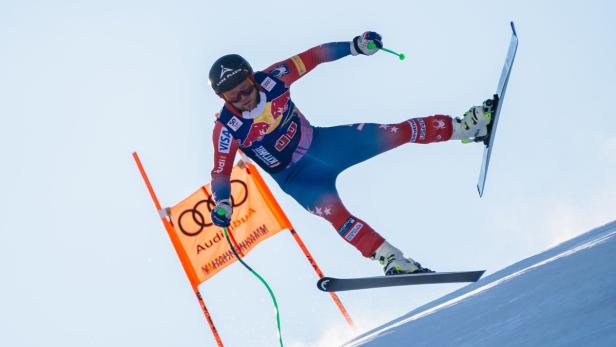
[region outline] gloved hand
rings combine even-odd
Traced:
[[[216,202],[216,206],[212,209],[211,214],[211,218],[214,224],[220,227],[228,227],[230,224],[232,213],[232,205],[230,199],[225,199]]]
[[[355,37],[351,43],[351,54],[355,56],[359,54],[370,55],[376,53],[379,49],[383,47],[382,40],[381,36],[377,32],[368,31],[360,35]],[[372,48],[368,48],[369,43],[374,43],[376,47]]]

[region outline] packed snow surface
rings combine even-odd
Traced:
[[[348,342],[345,346],[572,346],[616,346],[616,233],[616,221],[586,233],[535,256],[524,260],[442,298],[415,310],[393,321],[364,334]]]

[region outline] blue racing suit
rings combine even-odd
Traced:
[[[370,257],[385,239],[364,221],[353,215],[343,205],[336,188],[336,178],[345,169],[379,154],[406,143],[428,143],[450,140],[453,131],[451,117],[442,115],[408,119],[397,124],[384,124],[364,123],[327,127],[313,127],[290,99],[290,85],[321,63],[334,61],[350,54],[350,42],[336,42],[318,46],[255,73],[253,77],[259,88],[260,102],[254,110],[241,112],[227,102],[217,117],[213,133],[213,140],[215,153],[212,174],[212,190],[216,200],[230,198],[230,176],[236,152],[239,148],[272,176],[284,191],[290,195],[308,211],[329,221],[342,237],[358,249],[364,256]]]

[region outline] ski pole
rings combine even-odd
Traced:
[[[404,60],[405,59],[405,55],[402,53],[398,53],[389,49],[382,47],[380,49],[392,54],[398,56],[400,60]],[[375,43],[374,42],[370,42],[368,45],[368,47],[369,49],[373,49],[377,47]]]
[[[223,227],[224,234],[227,241],[233,253],[239,262],[256,277],[258,278],[261,283],[265,286],[269,293],[274,305],[275,309],[276,320],[277,326],[277,336],[279,340],[280,347],[284,347],[281,333],[280,322],[280,316],[277,301],[273,292],[271,288],[265,280],[254,270],[246,263],[242,259],[237,252],[230,239],[228,232],[227,227]],[[225,213],[222,211],[218,211],[218,216],[224,216]]]

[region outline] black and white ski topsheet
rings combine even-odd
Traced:
[[[320,290],[328,292],[333,292],[373,288],[425,284],[449,283],[468,282],[475,282],[480,279],[485,270],[480,271],[456,272],[447,272],[425,273],[399,275],[381,276],[358,278],[344,278],[346,279],[327,277],[323,277],[317,282],[317,286]]]
[[[493,112],[491,125],[489,127],[489,136],[478,140],[484,142],[485,146],[483,154],[483,158],[477,187],[480,197],[483,197],[484,188],[492,150],[494,142],[495,134],[509,78],[516,53],[518,44],[518,39],[514,24],[512,21],[511,24],[512,34],[504,66],[503,67],[496,93],[494,97],[494,105],[495,109]]]

